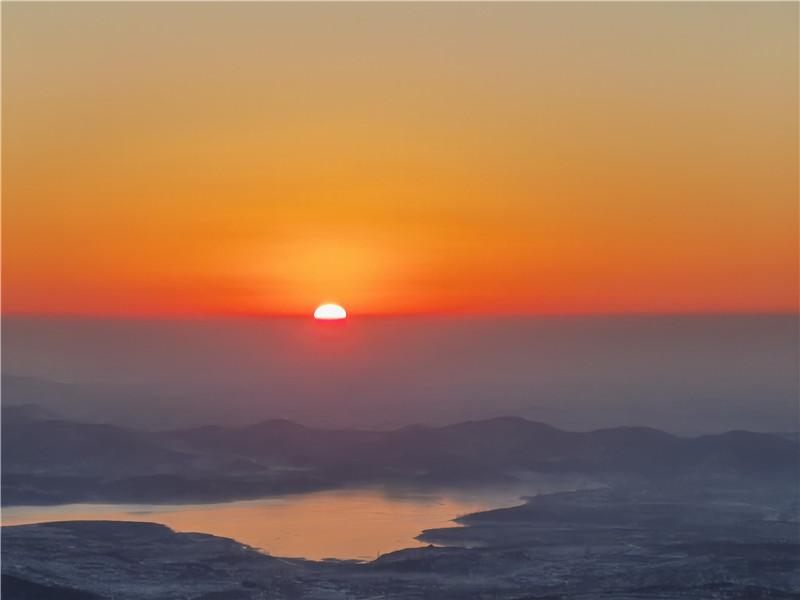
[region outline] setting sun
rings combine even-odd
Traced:
[[[673,598],[799,598],[800,396],[800,137],[800,1],[303,2],[0,1],[0,395],[0,597],[13,598],[397,598]]]
[[[318,307],[314,313],[314,318],[320,320],[337,320],[346,318],[346,312],[342,307],[335,304],[326,304]]]

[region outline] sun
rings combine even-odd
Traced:
[[[314,318],[318,320],[336,320],[345,319],[347,315],[345,310],[341,306],[334,304],[326,304],[318,307],[314,313]]]

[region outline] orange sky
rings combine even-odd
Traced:
[[[6,3],[2,5],[2,293],[3,313],[106,315],[307,314],[324,301],[341,303],[351,314],[424,313],[533,314],[542,313],[796,311],[798,299],[798,5],[794,3],[70,3]]]

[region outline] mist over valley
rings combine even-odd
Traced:
[[[3,405],[36,404],[66,419],[127,425],[150,430],[208,425],[245,425],[278,417],[316,428],[389,429],[418,424],[437,425],[514,415],[575,431],[625,425],[654,427],[678,435],[698,435],[740,429],[765,432],[798,429],[798,318],[792,315],[633,316],[478,318],[434,317],[351,317],[345,327],[329,330],[308,319],[124,320],[3,318]]]

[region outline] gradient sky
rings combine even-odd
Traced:
[[[798,292],[798,3],[671,3],[3,3],[2,7],[2,296],[4,313],[98,315],[306,314],[323,302],[339,302],[352,314],[443,313],[509,314],[665,312],[797,311]]]

